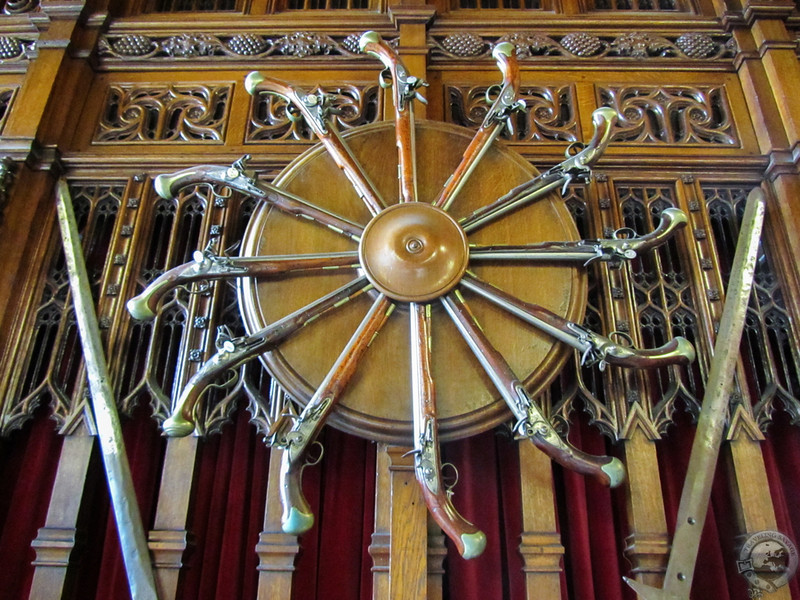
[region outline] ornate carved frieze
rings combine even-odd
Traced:
[[[612,107],[620,116],[612,140],[624,142],[671,144],[692,144],[738,146],[739,142],[724,86],[663,86],[636,85],[632,86],[600,86],[597,90],[599,105]]]
[[[359,33],[340,36],[333,36],[309,32],[300,32],[271,34],[242,32],[234,34],[197,33],[165,36],[143,34],[105,35],[99,39],[97,51],[101,59],[133,61],[156,60],[160,61],[209,59],[226,61],[248,59],[302,59],[365,58],[358,48]]]
[[[30,37],[22,36],[0,35],[0,70],[11,68],[19,68],[20,63],[24,64],[36,56],[37,49],[35,39]]]
[[[503,135],[516,141],[567,141],[572,142],[578,140],[578,126],[576,116],[574,88],[570,85],[561,86],[523,86],[520,91],[521,98],[525,101],[527,109],[516,114],[513,121],[513,132],[506,128]],[[449,85],[446,90],[448,101],[446,119],[451,122],[475,129],[481,125],[491,104],[486,93],[492,90],[486,86],[478,87]]]
[[[232,89],[230,85],[203,85],[197,84],[177,85],[156,85],[124,84],[110,86],[107,92],[103,111],[93,139],[94,143],[132,143],[171,142],[214,143],[223,141]]]
[[[498,42],[509,42],[515,45],[518,60],[589,60],[614,58],[647,60],[658,59],[681,59],[694,61],[707,60],[729,60],[736,56],[737,49],[734,39],[728,34],[711,34],[700,32],[688,32],[681,34],[662,34],[643,32],[634,32],[618,35],[599,35],[587,32],[577,31],[561,35],[549,35],[539,32],[519,32],[498,37],[484,36],[469,32],[463,32],[447,35],[433,35],[429,39],[433,57],[458,60],[491,59],[491,51]]]
[[[313,132],[303,119],[295,115],[285,98],[265,92],[253,97],[251,102],[249,126],[246,138],[247,142],[290,140],[314,141],[315,137]],[[332,117],[341,131],[376,121],[382,112],[383,93],[377,84],[360,86],[353,85],[321,86],[321,90],[332,97],[333,105]]]

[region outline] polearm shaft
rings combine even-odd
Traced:
[[[663,588],[656,588],[625,577],[626,582],[645,600],[689,600],[701,536],[707,514],[713,480],[724,430],[727,409],[733,382],[747,307],[751,293],[765,211],[765,203],[761,189],[755,188],[748,196],[726,294],[726,298],[703,402],[695,434],[677,516],[676,526]]]
[[[57,185],[57,209],[77,323],[80,334],[91,393],[91,401],[122,552],[132,598],[136,600],[158,600],[148,549],[123,440],[119,418],[109,380],[107,367],[78,230],[68,186],[62,178]]]

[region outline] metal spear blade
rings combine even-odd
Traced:
[[[733,383],[745,315],[751,292],[765,211],[765,203],[762,191],[757,188],[749,193],[727,290],[725,303],[701,411],[695,435],[677,517],[677,523],[669,558],[663,588],[656,588],[628,578],[623,578],[643,600],[688,600],[691,589],[700,540],[707,512],[711,489],[725,423],[728,401]]]

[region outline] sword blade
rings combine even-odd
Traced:
[[[146,600],[157,600],[157,595],[148,548],[128,462],[100,335],[86,267],[69,189],[65,180],[61,179],[57,185],[57,209],[73,302],[84,355],[91,394],[91,401],[122,552],[132,598]]]
[[[689,598],[701,536],[706,516],[724,428],[728,404],[733,382],[745,317],[754,278],[759,244],[765,213],[765,203],[762,191],[756,187],[748,196],[726,294],[726,298],[703,402],[691,452],[677,516],[677,523],[669,558],[663,590],[625,578],[626,582],[645,600],[668,600],[674,598]]]

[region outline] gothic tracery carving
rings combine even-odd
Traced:
[[[227,85],[210,86],[197,84],[140,86],[128,84],[110,86],[107,93],[103,112],[94,137],[95,143],[146,142],[219,142],[223,140],[228,111],[231,86]]]

